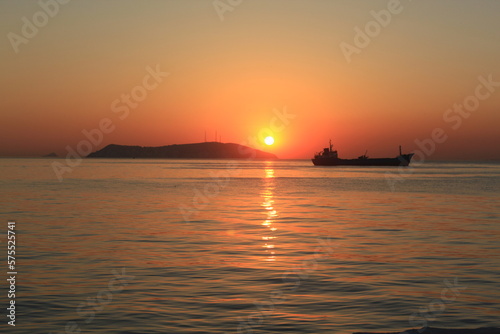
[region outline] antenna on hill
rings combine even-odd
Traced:
[[[205,131],[204,142],[207,142],[206,129]]]
[[[215,142],[217,142],[217,129],[215,132]]]

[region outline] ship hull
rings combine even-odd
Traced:
[[[317,157],[312,159],[313,164],[317,166],[408,166],[414,154],[404,154],[399,156],[395,158],[376,158],[372,159],[368,158],[366,159],[344,159],[329,157]]]

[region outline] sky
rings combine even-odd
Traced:
[[[0,156],[37,156],[54,152],[63,157],[70,150],[95,151],[109,144],[153,146],[199,142],[217,140],[250,145],[286,159],[309,158],[332,141],[340,157],[353,158],[368,152],[369,157],[394,157],[400,144],[405,152],[421,150],[429,160],[500,160],[500,19],[500,1],[431,0],[374,0],[368,1],[334,0],[102,0],[0,0]],[[275,138],[275,145],[265,146],[261,140],[269,134]]]

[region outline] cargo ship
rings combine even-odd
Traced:
[[[408,166],[414,154],[413,153],[407,154],[402,154],[401,150],[401,146],[399,146],[399,156],[392,158],[370,158],[365,154],[355,159],[340,159],[336,150],[334,150],[330,140],[330,146],[323,149],[323,151],[317,153],[312,160],[313,164],[317,166]]]

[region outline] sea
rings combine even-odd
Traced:
[[[86,159],[67,165],[64,159],[2,158],[0,162],[0,178],[1,286],[1,333],[54,333],[318,333],[399,332],[415,327],[425,334],[425,327],[458,328],[500,327],[500,163],[460,162],[426,162],[407,167],[314,167],[310,160],[249,161],[225,160],[194,160]],[[15,240],[15,255],[8,259],[8,237]],[[59,180],[53,168],[62,164],[68,168]],[[11,302],[15,305],[13,326]]]

